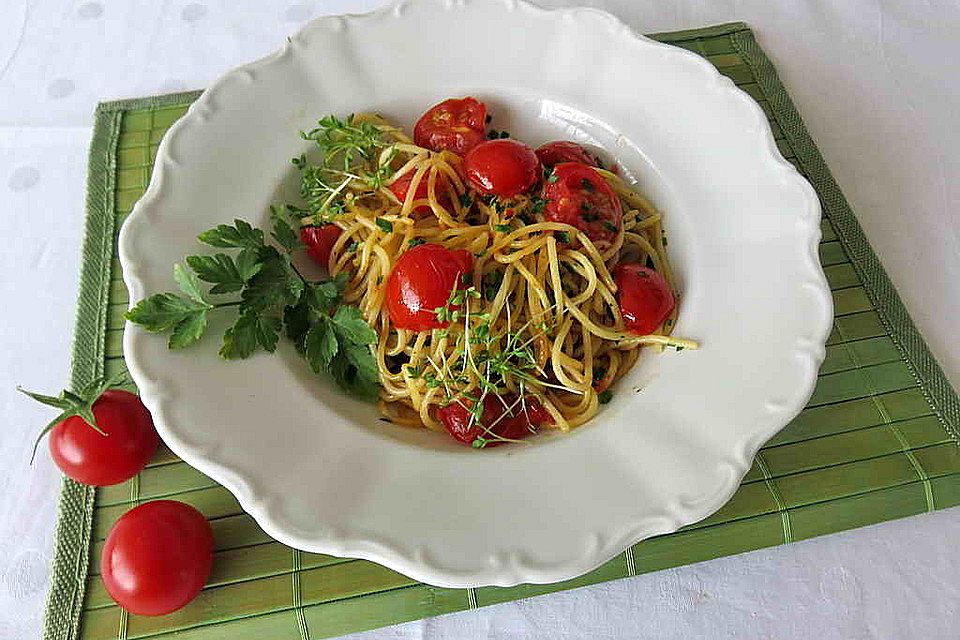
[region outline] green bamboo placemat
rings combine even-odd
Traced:
[[[456,590],[425,586],[373,563],[298,552],[269,539],[224,489],[163,448],[143,473],[126,484],[96,490],[64,481],[44,637],[61,639],[170,638],[174,640],[268,638],[280,640],[327,637],[628,576],[806,538],[960,504],[960,401],[923,343],[768,60],[744,23],[653,36],[703,55],[757,101],[769,118],[781,151],[817,188],[825,213],[820,255],[833,291],[836,317],[817,388],[806,410],[763,448],[734,498],[712,517],[675,533],[644,541],[591,573],[562,584]],[[122,366],[123,314],[128,302],[114,248],[118,227],[147,186],[159,140],[199,94],[189,93],[100,104],[90,158],[87,217],[72,376],[75,385]],[[161,497],[178,499],[198,507],[210,520],[216,537],[216,559],[208,586],[191,605],[159,619],[126,615],[110,601],[97,574],[101,544],[112,523],[136,502]]]

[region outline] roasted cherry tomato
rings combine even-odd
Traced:
[[[81,483],[97,486],[113,485],[127,480],[137,474],[153,456],[159,441],[150,414],[136,395],[123,390],[111,389],[102,393],[92,406],[93,415],[99,429],[108,435],[99,433],[79,416],[71,416],[56,425],[50,432],[49,447],[52,458],[65,475]]]
[[[621,228],[623,214],[619,198],[603,177],[593,168],[581,163],[562,163],[555,166],[543,187],[543,195],[547,202],[545,214],[546,219],[571,225],[585,233],[600,251],[607,249],[615,240]]]
[[[473,260],[471,254],[464,250],[450,250],[439,245],[427,243],[416,246],[403,253],[396,262],[387,280],[385,294],[386,304],[391,320],[397,328],[421,331],[444,327],[449,323],[438,321],[435,310],[446,305],[452,291],[461,284],[463,277],[471,273]]]
[[[405,174],[389,185],[389,189],[401,203],[405,202],[414,174],[413,170]],[[450,199],[446,184],[438,175],[438,180],[436,186],[437,202],[449,210],[451,207]],[[414,197],[415,200],[428,199],[428,177],[424,175],[417,187]],[[412,213],[423,215],[433,212],[429,205],[424,204],[414,208]]]
[[[651,334],[669,316],[675,305],[674,295],[668,283],[658,272],[637,263],[621,263],[615,267],[613,275],[618,289],[617,298],[626,328],[629,332],[640,335]]]
[[[414,140],[417,145],[436,151],[448,150],[462,156],[485,139],[486,109],[484,104],[471,97],[466,97],[461,99],[450,98],[430,108],[417,122],[414,128]]]
[[[332,248],[343,231],[335,224],[325,224],[320,226],[312,226],[302,227],[300,231],[300,240],[305,245],[307,253],[311,259],[322,267],[327,268]]]
[[[506,394],[502,396],[487,394],[483,400],[483,411],[479,422],[471,419],[471,414],[465,406],[469,401],[454,402],[437,410],[437,417],[451,436],[459,442],[466,445],[473,445],[479,437],[484,446],[496,446],[504,442],[497,437],[512,440],[522,439],[530,435],[540,426],[554,424],[553,417],[534,396],[526,396],[523,405],[517,402],[518,396],[514,394]]]
[[[535,153],[529,146],[511,139],[498,139],[484,142],[473,148],[464,158],[464,171],[471,186],[476,190],[484,194],[502,197],[511,197],[529,190],[537,181],[541,174],[540,163]]]
[[[596,167],[600,166],[595,157],[578,144],[570,141],[554,141],[545,144],[536,149],[535,153],[544,167],[552,167],[558,164],[568,162],[575,162]]]
[[[195,598],[208,578],[212,566],[214,543],[211,527],[203,515],[193,507],[178,501],[160,500],[146,503],[127,512],[113,526],[109,533],[101,554],[101,577],[108,593],[121,607],[134,614],[152,616],[163,615],[179,609]]]

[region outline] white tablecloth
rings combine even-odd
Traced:
[[[274,3],[249,0],[47,0],[0,0],[0,299],[4,308],[0,328],[0,623],[0,639],[37,638],[46,588],[59,477],[43,449],[32,469],[26,464],[34,435],[51,413],[14,393],[14,385],[53,390],[67,382],[83,216],[85,161],[96,101],[205,87],[226,69],[266,54],[312,15],[371,9],[379,0],[323,0]],[[769,53],[916,322],[955,386],[960,385],[960,344],[954,339],[960,302],[960,146],[957,35],[960,7],[955,1],[901,2],[894,0],[582,0],[613,11],[641,31],[673,30],[738,19],[748,21]],[[957,638],[960,613],[960,508],[827,537],[549,596],[370,632],[363,638],[812,638]]]

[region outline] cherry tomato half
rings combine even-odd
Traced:
[[[389,189],[401,203],[405,202],[414,174],[413,170],[405,174],[389,185]],[[446,208],[451,208],[450,198],[446,187],[446,183],[438,176],[436,187],[437,202]],[[428,179],[425,174],[418,185],[414,195],[415,200],[428,199]],[[414,208],[413,213],[421,215],[429,214],[433,211],[429,205],[424,204]]]
[[[496,446],[504,443],[496,437],[514,440],[522,439],[530,435],[540,426],[554,423],[553,418],[536,397],[530,396],[525,397],[523,405],[517,403],[518,396],[514,393],[501,396],[489,394],[483,398],[483,410],[479,423],[475,420],[471,421],[471,415],[466,407],[458,402],[454,402],[437,410],[437,416],[451,436],[460,443],[471,446],[477,438],[483,438],[486,442],[484,446]],[[468,405],[470,401],[461,401]]]
[[[544,167],[552,167],[558,164],[568,162],[575,162],[595,167],[599,166],[596,157],[591,154],[578,144],[570,141],[554,141],[545,144],[536,149],[535,153]]]
[[[99,433],[78,416],[72,416],[59,423],[50,431],[49,448],[52,458],[65,475],[81,483],[96,486],[105,486],[124,482],[138,473],[152,457],[157,447],[159,439],[148,411],[137,396],[126,391],[111,389],[102,393],[91,407],[98,426],[106,435]]]
[[[201,513],[187,504],[170,500],[159,500],[146,503],[127,512],[114,525],[109,533],[101,554],[101,575],[107,592],[122,607],[131,613],[150,616],[164,615],[181,608],[197,596],[209,576],[213,559],[214,540],[210,525]]]
[[[464,158],[464,170],[471,187],[484,194],[502,197],[511,197],[527,191],[537,182],[541,174],[540,162],[532,149],[523,143],[510,139],[498,139],[484,142],[473,148]]]
[[[450,98],[430,108],[416,123],[414,129],[414,140],[417,145],[436,151],[448,150],[462,156],[485,139],[486,114],[486,106],[472,97],[459,98]]]
[[[300,228],[300,240],[305,245],[308,256],[315,262],[324,268],[328,267],[330,255],[333,247],[342,232],[341,228],[333,224],[326,224],[319,226],[309,226]]]
[[[562,163],[555,166],[551,175],[546,181],[543,188],[543,197],[548,200],[545,215],[546,219],[571,225],[585,233],[600,251],[607,249],[615,240],[621,228],[623,214],[619,198],[603,177],[592,167],[579,163]]]
[[[435,312],[437,308],[445,306],[454,287],[459,287],[462,277],[471,273],[473,261],[471,254],[464,250],[449,250],[439,245],[426,243],[414,247],[403,253],[396,262],[387,280],[385,294],[387,309],[392,321],[397,328],[421,331],[445,327],[448,323],[439,321]]]
[[[621,263],[616,266],[613,274],[618,290],[616,295],[627,330],[632,333],[640,335],[651,334],[669,316],[675,305],[674,295],[668,283],[658,272],[637,263]]]

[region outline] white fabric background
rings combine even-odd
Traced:
[[[371,9],[380,0],[322,0],[274,4],[247,0],[47,0],[0,0],[0,305],[0,639],[34,638],[39,634],[59,479],[43,448],[34,467],[26,465],[34,435],[51,413],[14,393],[15,384],[53,391],[67,381],[83,215],[85,166],[94,106],[98,101],[204,87],[227,69],[266,54],[312,15]],[[737,19],[748,20],[771,57],[914,318],[954,385],[960,385],[960,346],[954,338],[960,304],[960,152],[957,34],[960,22],[957,0],[717,0],[580,0],[613,11],[640,31],[673,30]],[[791,638],[957,638],[960,613],[960,508],[856,531],[564,593],[362,634],[362,638]],[[546,5],[574,4],[564,0],[543,0]]]

